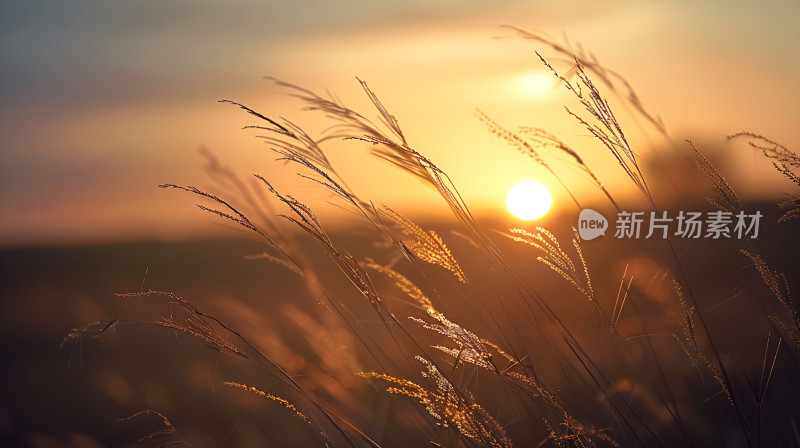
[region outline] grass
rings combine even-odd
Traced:
[[[70,333],[65,344],[105,335],[125,323],[148,324],[193,337],[216,350],[224,362],[237,363],[254,384],[239,378],[219,378],[218,384],[278,404],[259,417],[269,422],[280,412],[293,416],[291,443],[310,446],[546,447],[800,446],[796,422],[799,410],[797,381],[800,326],[787,277],[769,267],[759,241],[612,240],[583,244],[573,228],[569,255],[554,229],[490,229],[479,223],[445,172],[411,145],[398,121],[365,82],[358,80],[378,116],[377,124],[339,101],[275,79],[275,83],[303,102],[310,113],[323,114],[333,125],[317,139],[294,122],[267,116],[231,100],[259,122],[246,128],[260,130],[272,150],[311,183],[328,191],[338,204],[359,217],[366,240],[352,249],[372,253],[357,257],[347,249],[343,235],[329,233],[313,210],[257,173],[252,184],[236,178],[215,162],[215,176],[234,193],[229,199],[191,186],[161,185],[193,194],[202,201],[200,209],[240,227],[265,246],[249,258],[271,262],[268,268],[296,280],[291,295],[272,293],[261,311],[271,323],[270,328],[228,323],[245,317],[215,315],[176,293],[150,290],[119,294],[125,300],[149,300],[163,314],[153,319],[112,319],[87,325]],[[592,171],[578,151],[550,132],[530,126],[513,132],[479,111],[479,119],[496,135],[548,170],[569,192],[579,209],[580,199],[546,159],[564,155],[607,200],[610,213],[637,207],[660,214],[662,210],[642,158],[645,150],[629,140],[614,109],[618,102],[651,125],[653,133],[668,135],[660,119],[649,113],[625,79],[600,65],[592,55],[538,34],[517,30],[519,34],[570,58],[564,76],[543,56],[539,57],[583,109],[566,111],[620,167],[642,198],[622,201],[599,180],[612,174]],[[326,156],[323,147],[341,139],[360,147],[436,189],[455,219],[440,229],[431,229],[388,207],[379,207],[350,189]],[[696,159],[697,171],[682,174],[707,182],[709,207],[733,213],[747,207],[724,177],[693,143],[672,145]],[[800,158],[788,148],[758,134],[738,133],[730,138],[744,141],[773,161],[777,172],[799,185]],[[141,438],[151,446],[190,445],[191,437],[182,433],[179,417],[144,411],[162,418],[167,429]],[[791,220],[798,216],[798,198],[780,203],[789,210],[779,217],[781,238],[795,238]],[[262,206],[265,193],[276,200],[282,211],[275,213]],[[715,259],[727,273],[712,276]],[[315,242],[321,251],[311,250],[303,239]],[[747,325],[746,340],[736,336]],[[736,301],[719,300],[735,292]]]

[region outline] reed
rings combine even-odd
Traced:
[[[65,342],[106,335],[112,329],[128,324],[148,324],[193,337],[230,358],[241,360],[260,375],[260,385],[233,377],[221,382],[276,403],[310,430],[307,446],[419,446],[420,441],[436,447],[783,446],[800,443],[792,431],[799,408],[774,388],[776,383],[791,387],[798,357],[779,356],[780,341],[770,362],[767,355],[774,332],[792,343],[793,355],[800,349],[800,320],[791,298],[787,276],[769,268],[764,257],[749,246],[736,248],[753,264],[772,298],[769,306],[754,292],[745,299],[749,305],[765,306],[763,315],[751,315],[745,305],[738,316],[766,330],[767,349],[758,367],[732,361],[739,349],[722,342],[730,330],[713,323],[713,310],[694,293],[702,265],[677,253],[670,238],[654,249],[631,243],[612,253],[608,246],[584,244],[573,228],[571,256],[562,248],[553,229],[486,229],[474,216],[448,175],[412,144],[409,135],[364,81],[358,81],[378,116],[377,125],[338,100],[289,83],[271,80],[305,104],[308,113],[324,115],[333,125],[317,137],[289,120],[272,118],[238,102],[226,100],[259,121],[244,128],[267,132],[262,137],[278,155],[312,184],[327,191],[365,225],[375,252],[371,257],[354,257],[309,205],[280,190],[261,174],[253,175],[260,192],[243,194],[248,184],[215,167],[241,193],[228,198],[189,186],[163,184],[201,199],[200,210],[234,224],[264,244],[264,249],[248,258],[270,261],[270,268],[290,272],[298,285],[292,297],[271,297],[263,312],[278,315],[267,346],[254,342],[260,335],[243,332],[176,293],[150,290],[120,294],[121,299],[157,299],[169,306],[169,314],[155,320],[111,319],[74,329]],[[624,171],[651,210],[660,210],[642,164],[644,149],[635,149],[603,88],[666,136],[661,120],[648,112],[627,82],[587,53],[539,34],[514,29],[521,35],[572,58],[566,72],[536,53],[582,109],[566,110]],[[348,141],[427,184],[438,193],[455,218],[448,232],[429,230],[393,208],[376,206],[348,186],[324,151],[331,141]],[[478,110],[479,120],[493,133],[556,177],[579,205],[579,199],[546,160],[549,151],[567,155],[619,212],[624,204],[618,202],[574,146],[533,124],[512,132]],[[733,214],[746,206],[720,171],[690,142],[698,171],[684,174],[704,180],[713,193],[710,205]],[[799,186],[800,158],[786,147],[758,134],[740,133],[729,138],[742,139],[772,161],[778,172]],[[643,257],[659,268],[650,282],[666,278],[673,287],[659,293],[635,287],[628,266]],[[298,242],[302,237],[320,247],[330,267],[348,282],[349,291],[326,284],[325,264]],[[271,196],[283,212],[259,210],[258,193]],[[783,224],[799,216],[797,197],[782,204],[791,209],[778,219]],[[747,394],[750,366],[762,373],[756,394]],[[279,342],[278,332],[302,333],[305,344]],[[285,352],[303,358],[302,368],[286,362]],[[290,396],[285,398],[269,391],[270,384],[279,384]],[[610,267],[619,259],[627,262],[622,277]],[[546,269],[532,272],[525,262],[537,259]],[[728,278],[712,287],[724,292],[732,288]],[[171,436],[179,427],[162,416]],[[310,308],[293,303],[310,297]]]

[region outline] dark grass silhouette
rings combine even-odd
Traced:
[[[153,325],[212,347],[224,362],[239,365],[215,382],[275,406],[261,411],[265,422],[285,413],[294,435],[279,442],[316,446],[436,446],[445,447],[576,446],[792,446],[797,443],[798,390],[796,383],[800,327],[787,276],[769,268],[760,241],[742,239],[685,241],[678,238],[582,242],[570,223],[559,230],[494,228],[480,223],[445,172],[413,145],[394,117],[365,82],[358,80],[377,113],[377,123],[339,101],[286,82],[272,80],[304,103],[308,112],[325,115],[333,124],[317,139],[293,122],[269,117],[238,102],[223,100],[248,112],[271,149],[310,182],[328,191],[337,204],[358,216],[363,227],[353,236],[329,231],[313,210],[257,173],[249,184],[217,166],[216,177],[236,194],[225,197],[190,186],[160,185],[191,193],[203,202],[198,207],[241,228],[265,246],[248,258],[270,262],[297,286],[290,293],[275,291],[261,309],[218,306],[214,313],[177,293],[144,289],[121,294],[120,299],[141,301],[155,318],[107,318],[70,332],[64,344],[86,343],[126,324]],[[653,132],[668,135],[660,119],[647,112],[629,84],[583,51],[534,33],[518,30],[521,36],[545,44],[572,62],[564,74],[538,55],[583,109],[566,111],[619,166],[641,198],[620,200],[599,180],[608,175],[589,168],[580,153],[558,136],[532,126],[513,132],[479,112],[489,130],[559,177],[546,158],[565,154],[604,195],[606,211],[641,210],[658,215],[664,211],[652,189],[660,174],[641,162],[646,149],[629,140],[613,104],[593,78],[652,126]],[[434,188],[456,221],[436,224],[420,223],[393,208],[376,205],[347,186],[323,151],[328,142],[345,140],[366,150]],[[734,214],[747,208],[729,183],[694,144],[671,143],[696,158],[698,170],[682,174],[709,181],[709,207]],[[799,157],[787,148],[757,134],[735,134],[772,160],[779,173],[798,183]],[[140,439],[153,446],[188,445],[191,437],[180,437],[179,415],[166,417],[153,410],[168,427]],[[797,198],[785,202],[780,226],[763,225],[792,240]],[[273,214],[260,198],[268,193],[281,209]],[[265,315],[270,325],[258,325],[250,313]],[[581,200],[560,177],[578,208]]]

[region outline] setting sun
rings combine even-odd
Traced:
[[[525,220],[535,220],[545,215],[549,210],[552,204],[552,199],[550,194],[545,186],[535,181],[523,181],[511,188],[507,197],[507,207],[511,214],[520,219]]]
[[[522,95],[530,99],[542,99],[550,95],[553,90],[557,85],[556,80],[552,73],[545,71],[536,71],[524,75],[519,78],[517,82],[517,93]]]

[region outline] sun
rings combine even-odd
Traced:
[[[554,89],[557,85],[555,77],[550,72],[544,71],[538,71],[525,74],[517,78],[517,93],[527,98],[537,100],[541,100],[551,95]]]
[[[511,188],[508,194],[506,204],[510,213],[516,217],[523,220],[534,220],[542,217],[548,212],[552,204],[552,198],[547,188],[543,185],[535,181],[524,181],[517,184]]]

